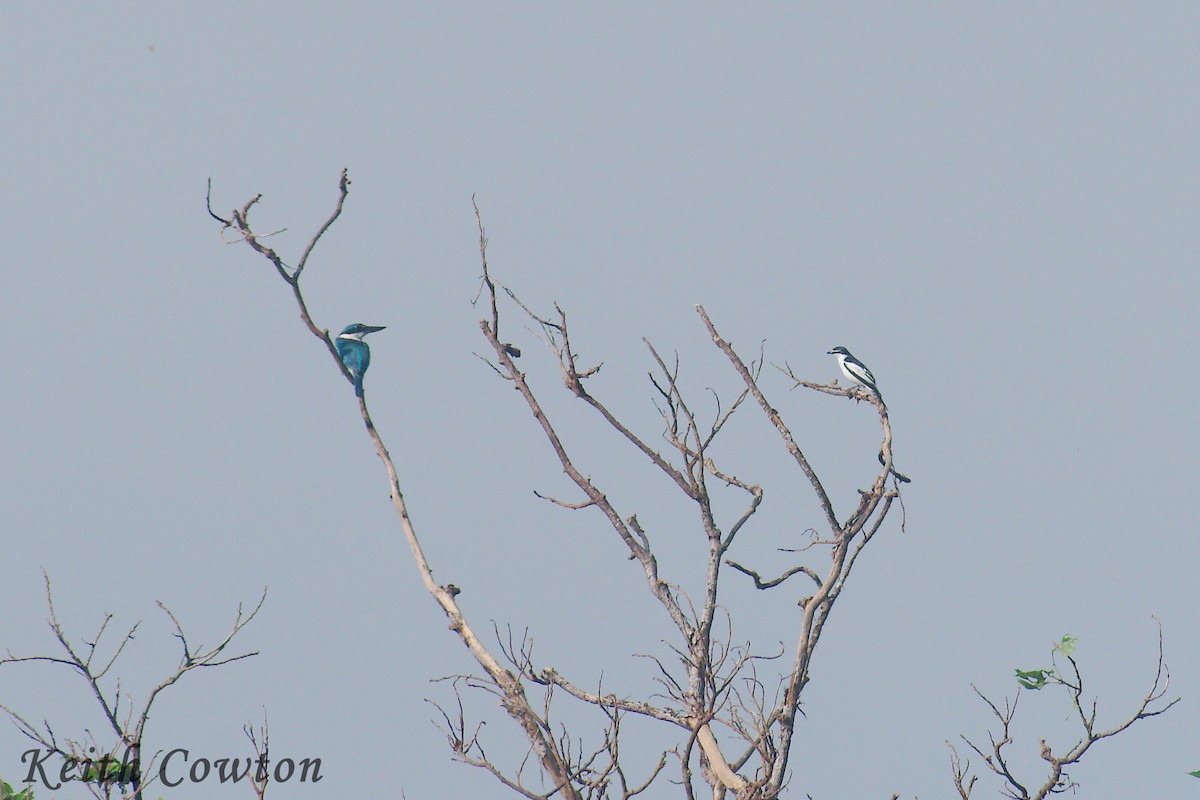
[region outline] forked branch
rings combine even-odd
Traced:
[[[1094,743],[1121,734],[1136,722],[1162,714],[1179,702],[1180,697],[1165,701],[1171,678],[1164,661],[1162,626],[1158,622],[1158,646],[1156,670],[1150,687],[1133,711],[1107,730],[1096,725],[1097,701],[1085,704],[1082,700],[1084,685],[1078,663],[1069,652],[1063,654],[1070,665],[1071,675],[1064,675],[1055,662],[1055,669],[1039,671],[1044,680],[1031,688],[1038,689],[1048,686],[1060,686],[1066,689],[1071,699],[1072,709],[1081,729],[1080,738],[1069,748],[1056,754],[1055,749],[1043,739],[1039,742],[1039,757],[1048,764],[1046,776],[1038,786],[1018,778],[1008,759],[1008,748],[1014,744],[1012,726],[1021,692],[1020,688],[1011,704],[1006,698],[1003,709],[973,686],[974,691],[985,703],[999,724],[999,732],[989,732],[988,746],[978,745],[963,735],[959,738],[980,757],[989,771],[1001,779],[1003,794],[1015,800],[1040,800],[1078,786],[1067,773],[1066,768],[1080,762]],[[955,786],[962,800],[968,800],[976,778],[971,772],[969,762],[963,764],[951,744],[951,759]]]

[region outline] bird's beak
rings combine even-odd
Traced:
[[[383,330],[387,327],[385,326],[364,326],[363,334],[371,333]]]

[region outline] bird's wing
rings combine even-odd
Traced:
[[[360,374],[365,371],[369,361],[369,350],[364,343],[349,339],[337,339],[336,346],[345,367],[353,373]]]
[[[875,380],[872,373],[866,366],[856,359],[846,358],[845,365],[848,371],[865,383],[873,387],[875,386]]]

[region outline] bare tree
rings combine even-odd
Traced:
[[[449,627],[467,647],[481,672],[450,678],[457,705],[439,708],[440,724],[455,758],[489,772],[508,789],[527,798],[629,798],[641,794],[675,762],[683,796],[694,800],[702,783],[711,797],[762,800],[778,797],[787,786],[802,694],[808,685],[817,644],[860,555],[881,530],[908,479],[894,469],[889,412],[878,394],[859,388],[809,382],[783,368],[793,386],[862,403],[875,410],[880,424],[879,470],[849,503],[854,509],[842,515],[787,423],[769,400],[761,380],[765,359],[761,351],[748,362],[720,332],[703,307],[695,307],[706,334],[728,363],[738,386],[727,403],[715,391],[716,411],[706,415],[682,387],[680,361],[645,341],[652,369],[649,388],[661,415],[662,427],[649,436],[619,418],[593,386],[602,364],[580,363],[566,312],[555,303],[552,314],[537,313],[494,279],[487,260],[487,238],[476,207],[482,275],[479,298],[486,311],[479,328],[491,351],[484,360],[534,418],[554,458],[580,494],[575,499],[537,495],[569,511],[598,513],[642,572],[647,598],[674,628],[673,660],[653,659],[661,693],[639,698],[588,687],[535,658],[530,638],[493,631],[494,645],[486,644],[458,604],[459,586],[436,580],[408,513],[394,463],[372,421],[365,396],[357,398],[364,426],[386,471],[399,524],[426,589],[451,622]],[[694,597],[661,576],[655,534],[640,523],[636,511],[621,507],[568,447],[550,413],[516,362],[522,351],[500,332],[512,312],[533,328],[551,352],[565,390],[592,410],[598,422],[627,444],[632,457],[650,464],[662,475],[664,488],[686,497],[695,515],[696,543],[706,554],[700,593]],[[797,523],[809,539],[804,547],[780,551],[789,562],[764,579],[765,568],[733,561],[729,553],[763,502],[764,488],[719,459],[716,445],[734,413],[756,405],[810,489],[821,523]],[[749,643],[735,643],[732,623],[721,601],[721,591],[777,590],[799,575],[799,610],[783,635],[793,642],[787,666],[770,676],[764,662],[778,654],[761,654]],[[224,217],[209,211],[227,232],[267,259],[291,290],[307,330],[321,342],[346,380],[354,380],[339,358],[330,331],[313,321],[300,282],[316,244],[341,213],[351,184],[343,170],[335,208],[292,267],[253,230],[249,217],[261,194]],[[529,748],[526,761],[510,768],[492,761],[480,735],[481,725],[469,719],[462,702],[463,689],[491,693],[519,729]],[[674,743],[636,777],[621,755],[622,724],[631,714],[674,732]],[[560,692],[594,710],[603,733],[598,744],[588,748],[551,712]],[[743,500],[732,509],[724,498],[731,487]],[[732,572],[742,580],[721,580]]]
[[[22,663],[56,664],[70,668],[85,682],[101,713],[108,733],[99,735],[85,729],[86,739],[58,736],[48,720],[37,726],[8,706],[0,704],[0,708],[24,735],[47,751],[43,754],[36,753],[28,774],[38,771],[46,778],[44,762],[49,755],[60,756],[96,798],[124,797],[140,800],[146,787],[154,783],[156,752],[143,764],[146,729],[152,707],[160,695],[191,671],[226,665],[258,654],[254,652],[232,655],[228,651],[234,639],[257,614],[265,602],[266,592],[253,609],[246,612],[240,605],[229,631],[215,646],[194,649],[175,614],[161,602],[157,604],[170,620],[181,651],[179,665],[150,690],[139,706],[131,693],[122,689],[120,679],[109,675],[141,624],[135,624],[112,646],[106,638],[113,616],[107,613],[93,637],[74,641],[66,634],[55,609],[49,576],[44,574],[46,600],[49,611],[49,626],[63,654],[42,656],[8,656],[0,660],[0,667]],[[67,768],[53,774],[67,775]]]
[[[587,384],[600,368],[580,365],[573,349],[567,313],[556,306],[553,317],[538,316],[512,292],[496,286],[487,263],[485,232],[479,224],[482,288],[488,313],[479,326],[494,355],[487,363],[515,390],[540,427],[557,460],[583,496],[578,502],[545,498],[565,508],[599,511],[643,571],[648,594],[676,629],[678,668],[656,661],[668,703],[625,699],[587,689],[552,668],[536,666],[529,640],[486,646],[457,604],[458,587],[436,581],[409,516],[392,460],[371,419],[365,397],[358,400],[363,422],[389,477],[393,504],[423,582],[481,668],[481,676],[463,676],[455,685],[481,688],[494,693],[523,732],[546,780],[538,788],[491,762],[463,713],[442,712],[444,729],[457,758],[490,771],[508,787],[528,797],[630,797],[642,792],[674,756],[687,797],[694,797],[694,764],[717,796],[730,792],[741,798],[775,798],[784,787],[800,701],[817,641],[859,555],[880,529],[899,494],[892,459],[892,435],[886,408],[878,396],[858,389],[792,380],[820,392],[866,402],[877,410],[881,426],[880,472],[858,497],[853,511],[842,519],[799,444],[760,386],[763,359],[746,362],[719,333],[702,306],[696,308],[701,321],[744,387],[706,423],[680,388],[678,356],[670,362],[647,340],[654,371],[650,380],[663,418],[664,452],[617,418]],[[515,359],[521,351],[500,335],[502,302],[511,302],[537,327],[555,355],[566,388],[663,474],[666,484],[693,502],[707,555],[703,595],[694,601],[661,577],[651,536],[631,513],[618,509],[605,491],[578,466]],[[763,488],[718,465],[712,448],[727,423],[749,397],[754,399],[812,488],[824,518],[826,534],[813,534],[801,557],[826,562],[820,568],[797,562],[776,579],[762,580],[759,571],[728,559],[730,549],[763,500]],[[760,678],[753,649],[718,633],[721,578],[727,567],[747,576],[759,590],[775,589],[797,574],[813,585],[794,624],[795,648],[791,666],[774,691]],[[340,360],[329,331],[313,322],[300,283],[314,246],[341,213],[350,183],[343,171],[335,210],[311,239],[295,266],[289,266],[253,229],[248,219],[261,194],[226,217],[209,214],[268,260],[291,289],[306,327],[324,346],[347,381],[352,379]],[[679,728],[681,740],[640,780],[627,779],[620,758],[620,721],[630,713]],[[582,751],[567,733],[555,734],[548,701],[556,689],[599,710],[605,723],[603,742],[595,751]],[[714,484],[739,489],[746,498],[743,508],[725,519],[709,488]],[[527,689],[540,686],[544,700],[540,707],[531,701]],[[715,727],[719,726],[728,743],[718,744]]]

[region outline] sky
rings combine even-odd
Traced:
[[[56,654],[44,597],[44,569],[67,635],[87,641],[110,612],[112,633],[142,623],[112,674],[139,700],[179,662],[166,604],[195,644],[214,644],[266,588],[266,606],[234,643],[256,657],[186,676],[158,699],[147,734],[151,747],[217,758],[250,754],[241,727],[268,714],[276,757],[321,757],[327,784],[275,784],[274,799],[389,793],[414,799],[509,795],[485,773],[454,762],[432,719],[455,697],[441,677],[472,672],[471,660],[421,586],[389,503],[386,476],[363,430],[351,389],[300,323],[290,293],[271,267],[207,216],[205,192],[222,215],[262,193],[252,222],[292,264],[333,207],[343,167],[353,181],[343,214],[310,258],[304,291],[318,325],[376,324],[367,394],[437,579],[463,587],[460,602],[478,630],[529,630],[542,663],[629,696],[647,695],[671,629],[600,515],[547,505],[534,490],[572,499],[571,488],[521,400],[481,361],[478,246],[472,196],[484,216],[493,276],[541,313],[564,307],[581,360],[605,364],[590,388],[647,439],[660,435],[645,339],[681,360],[684,386],[707,413],[741,389],[694,311],[701,303],[733,346],[819,383],[839,377],[829,348],[843,344],[871,367],[888,402],[905,505],[862,556],[817,650],[792,763],[791,797],[951,797],[948,739],[985,738],[992,720],[971,686],[998,700],[1015,693],[1013,669],[1049,666],[1051,644],[1070,633],[1101,725],[1123,720],[1150,686],[1161,621],[1176,708],[1096,747],[1070,774],[1087,798],[1191,797],[1200,765],[1196,523],[1188,510],[1200,449],[1194,418],[1197,278],[1200,8],[1191,3],[820,4],[210,3],[194,7],[142,2],[10,9],[1,30],[0,326],[5,334],[0,422],[0,648],[15,655]],[[525,353],[520,362],[582,466],[624,510],[653,526],[664,571],[683,586],[695,585],[704,539],[675,489],[562,388],[557,363],[511,306],[501,324]],[[760,518],[742,534],[742,554],[773,570],[821,513],[761,412],[748,406],[732,422],[718,456],[767,492]],[[763,384],[843,510],[872,479],[879,429],[868,406],[799,390],[769,366]],[[0,702],[69,736],[104,729],[86,685],[61,666],[18,664],[0,667]],[[722,587],[739,635],[766,651],[794,648],[799,585],[765,598],[731,573]],[[1039,738],[1073,743],[1064,694],[1023,694],[1013,758],[1035,781]],[[497,758],[520,761],[518,732],[487,696],[465,699]],[[18,784],[28,740],[0,724],[0,777]],[[247,797],[247,788],[184,784],[166,797]],[[633,725],[632,740],[651,751],[672,732]],[[563,718],[595,738],[596,720],[563,704]],[[982,774],[975,796],[998,796],[998,783]],[[680,796],[665,780],[646,796]],[[76,786],[37,798],[85,796]]]

